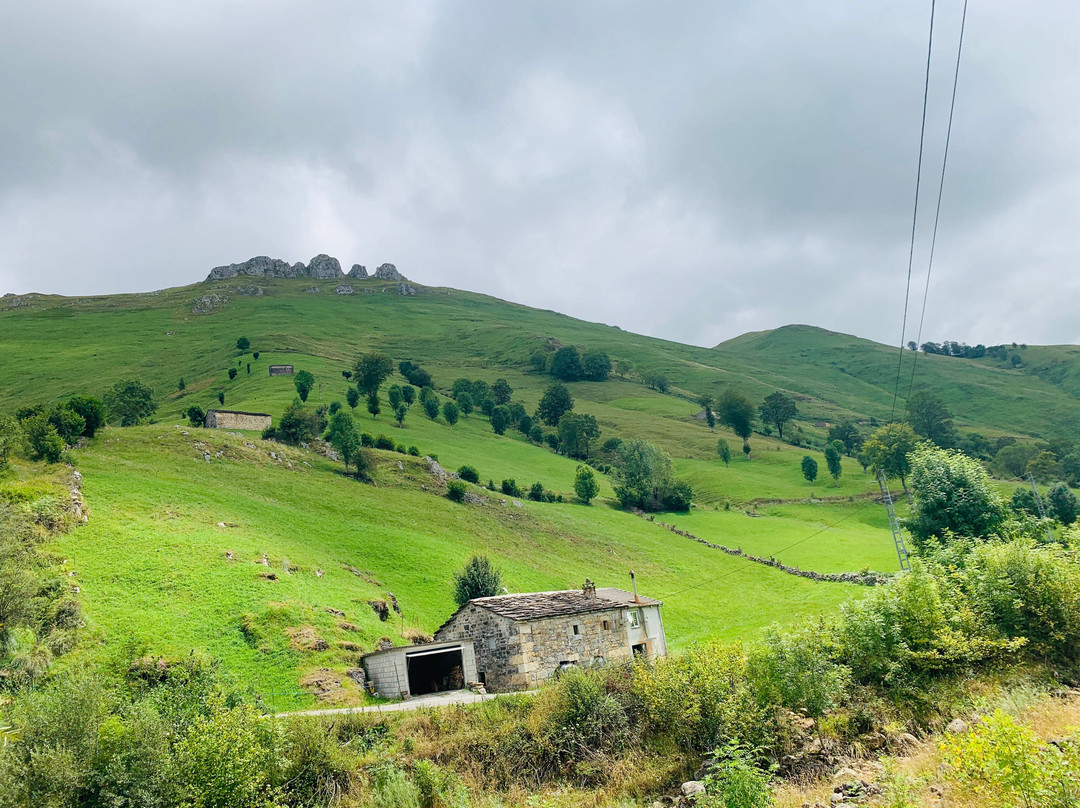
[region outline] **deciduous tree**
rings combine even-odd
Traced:
[[[950,413],[940,397],[930,391],[918,391],[913,393],[907,404],[907,419],[916,434],[930,441],[941,448],[952,448],[956,445],[957,437]]]
[[[558,423],[558,432],[562,451],[569,457],[584,459],[588,458],[590,442],[599,437],[601,433],[596,420],[594,416],[569,412],[562,416]]]
[[[1007,517],[1006,508],[982,465],[977,461],[955,450],[944,450],[932,445],[924,444],[910,453],[913,504],[906,525],[917,546],[924,547],[933,539],[943,543],[949,535],[982,539],[990,537]]]
[[[753,426],[754,408],[750,401],[740,393],[731,389],[725,389],[717,401],[717,415],[720,422],[732,430],[739,437],[743,440],[743,452],[748,458],[750,450],[748,440],[752,432]]]
[[[353,457],[361,448],[360,435],[352,415],[345,411],[338,411],[331,419],[326,439],[338,452],[344,463],[346,474],[349,470],[349,464]]]
[[[381,411],[380,398],[379,400],[378,390],[376,389],[368,393],[367,398],[367,410],[375,419]]]
[[[309,371],[301,370],[294,375],[294,386],[302,402],[305,402],[314,386],[315,382],[314,376]]]
[[[360,393],[355,387],[351,387],[347,390],[346,397],[346,401],[350,408],[354,409],[358,406],[360,399]]]
[[[722,438],[718,440],[717,447],[717,451],[720,458],[726,467],[729,465],[732,455],[730,447],[728,443],[725,439]]]
[[[438,399],[436,395],[433,394],[423,399],[422,405],[426,414],[431,420],[435,420],[438,416],[440,407]]]
[[[451,400],[447,400],[443,405],[442,410],[443,416],[447,423],[452,427],[458,422],[460,411],[458,404]]]
[[[121,426],[129,426],[137,424],[153,415],[157,408],[157,403],[154,398],[152,390],[140,381],[133,379],[128,379],[116,383],[105,393],[104,402],[110,414],[111,420]]]
[[[908,424],[895,422],[879,427],[864,444],[862,454],[868,462],[869,466],[875,473],[884,472],[887,478],[898,477],[901,481],[903,488],[907,490],[906,479],[911,469],[908,455],[916,449],[920,442],[919,438]]]
[[[829,473],[835,481],[838,481],[842,474],[842,465],[841,454],[837,447],[834,443],[830,443],[825,450],[825,459]]]
[[[573,409],[574,403],[569,391],[564,384],[553,384],[546,390],[537,407],[537,415],[543,423],[549,426],[557,425],[562,416]]]
[[[377,392],[382,383],[393,373],[393,362],[389,357],[377,350],[363,355],[356,362],[353,370],[353,374],[357,387],[361,393],[370,396],[372,392]]]
[[[780,439],[783,440],[783,433],[785,425],[797,415],[797,408],[793,399],[778,391],[766,397],[759,408],[759,414],[762,422],[773,426],[777,429]]]
[[[500,377],[491,387],[491,396],[497,405],[506,405],[510,403],[513,393],[513,389],[506,379]]]
[[[812,457],[808,455],[803,457],[801,464],[801,469],[804,477],[812,486],[816,479],[818,474],[818,462]]]
[[[548,364],[548,369],[551,375],[563,381],[575,381],[582,378],[583,372],[580,355],[576,346],[569,345],[558,349],[552,356]]]
[[[584,378],[593,381],[606,381],[611,373],[612,365],[611,361],[606,352],[599,350],[589,350],[584,353],[581,359],[582,371]]]

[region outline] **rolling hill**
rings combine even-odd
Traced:
[[[151,425],[107,429],[73,454],[93,517],[58,544],[80,586],[95,642],[79,653],[181,655],[197,648],[223,660],[230,672],[281,707],[311,702],[299,682],[322,668],[341,671],[384,636],[403,643],[408,632],[431,632],[451,610],[451,575],[473,551],[487,552],[502,568],[511,591],[574,587],[587,576],[604,585],[619,585],[633,568],[647,594],[663,599],[669,640],[675,649],[710,636],[749,637],[767,624],[830,610],[861,591],[853,585],[810,581],[722,553],[611,506],[611,480],[601,475],[601,499],[589,507],[569,502],[576,462],[530,443],[513,429],[499,437],[477,412],[452,427],[412,407],[403,427],[356,409],[361,429],[436,457],[448,469],[473,464],[484,481],[514,478],[524,489],[536,481],[565,497],[563,503],[538,503],[476,490],[483,505],[451,504],[422,459],[381,451],[375,487],[342,476],[342,466],[314,451],[261,441],[257,434],[193,429],[180,415],[189,405],[216,406],[221,391],[227,408],[278,414],[296,397],[292,378],[268,376],[269,363],[290,363],[315,375],[311,406],[345,401],[345,371],[359,354],[374,348],[424,366],[445,395],[456,377],[507,380],[530,413],[552,379],[529,368],[535,349],[566,343],[606,351],[617,365],[612,379],[569,384],[578,411],[595,415],[605,438],[646,437],[671,453],[677,474],[695,487],[695,509],[662,519],[707,540],[822,572],[897,568],[884,512],[871,498],[875,482],[848,458],[841,479],[808,486],[798,468],[806,450],[755,434],[751,458],[722,465],[715,451],[718,437],[737,441],[727,430],[710,431],[698,416],[697,396],[735,386],[757,401],[778,388],[798,397],[802,430],[809,442],[821,441],[826,423],[841,418],[888,419],[896,357],[889,347],[803,325],[750,334],[711,349],[682,345],[466,292],[377,279],[349,280],[345,295],[333,279],[232,277],[146,294],[72,298],[32,295],[0,298],[0,412],[85,391],[98,395],[120,378],[138,377],[154,388],[161,404]],[[929,385],[949,402],[961,426],[993,435],[1041,436],[1077,421],[1073,349],[1030,347],[1031,366],[1015,370],[980,361],[921,356],[916,386]],[[381,622],[368,601],[392,598],[402,611]],[[645,387],[641,377],[660,372],[671,381],[667,395]],[[259,357],[235,349],[243,335]]]

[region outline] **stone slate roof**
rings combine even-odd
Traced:
[[[661,605],[661,601],[639,596],[636,605],[632,593],[616,588],[597,588],[595,598],[586,597],[580,589],[576,590],[513,594],[473,599],[471,603],[508,618],[518,621],[524,621],[623,608],[634,606],[652,606]]]

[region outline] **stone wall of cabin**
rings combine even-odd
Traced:
[[[627,640],[627,624],[621,608],[581,614],[516,622],[474,605],[468,605],[436,634],[436,641],[473,639],[477,672],[483,672],[487,688],[494,692],[527,689],[537,687],[557,672],[563,663],[587,666],[602,661],[610,663],[631,660],[632,652]]]
[[[448,624],[438,631],[434,638],[436,642],[468,639],[473,641],[477,675],[483,672],[486,689],[496,692],[528,688],[528,681],[520,671],[522,660],[521,654],[519,625],[513,621],[471,604],[460,611]]]
[[[226,412],[212,410],[206,414],[205,423],[206,428],[217,428],[259,431],[263,430],[271,425],[271,416],[267,414]]]

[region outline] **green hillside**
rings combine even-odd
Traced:
[[[539,347],[567,343],[608,352],[618,371],[609,381],[570,383],[576,411],[595,415],[605,438],[645,437],[671,453],[677,476],[693,484],[695,509],[658,518],[704,539],[821,572],[897,569],[884,511],[871,497],[877,484],[847,457],[842,478],[808,485],[798,467],[807,450],[755,434],[751,457],[722,465],[715,451],[718,437],[740,446],[733,434],[697,418],[696,396],[734,386],[756,401],[779,388],[798,397],[803,434],[820,441],[826,422],[844,417],[888,418],[896,356],[885,346],[804,326],[748,335],[713,349],[681,345],[457,290],[417,288],[417,295],[399,295],[396,282],[353,281],[360,294],[336,295],[333,281],[296,280],[236,278],[146,294],[85,298],[27,295],[0,301],[0,412],[81,392],[100,394],[118,379],[136,377],[153,386],[161,403],[153,424],[125,429],[111,427],[73,454],[93,517],[58,544],[80,586],[96,642],[80,654],[148,653],[177,656],[199,648],[222,660],[233,674],[281,707],[311,701],[297,690],[301,679],[322,667],[342,671],[383,636],[402,643],[409,632],[432,632],[452,610],[451,575],[474,550],[486,552],[503,568],[510,591],[575,587],[587,576],[603,585],[622,585],[633,568],[646,594],[665,600],[665,625],[673,649],[710,637],[748,637],[770,623],[828,611],[863,590],[851,585],[813,582],[722,553],[611,506],[611,480],[600,474],[600,499],[590,507],[569,503],[576,462],[530,443],[514,429],[498,436],[478,412],[452,427],[413,406],[400,430],[387,413],[375,420],[361,406],[355,411],[362,430],[436,456],[448,470],[473,464],[484,481],[514,478],[524,490],[535,481],[565,497],[566,503],[533,503],[480,491],[484,505],[454,505],[421,459],[381,451],[375,487],[342,476],[342,466],[310,450],[285,448],[251,434],[193,429],[180,416],[191,403],[210,408],[224,391],[226,408],[280,414],[296,395],[292,377],[269,377],[270,363],[290,363],[315,375],[310,406],[346,401],[344,371],[371,348],[423,365],[445,396],[455,378],[507,379],[530,413],[552,379],[529,369],[529,355]],[[1076,418],[1080,403],[1065,383],[982,362],[923,356],[917,379],[945,396],[961,424],[987,433],[1038,434]],[[395,596],[402,612],[381,623],[368,603]],[[651,372],[664,374],[672,385],[665,395],[640,381]],[[234,348],[243,335],[260,358]]]

